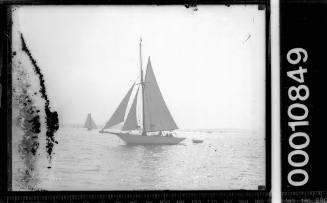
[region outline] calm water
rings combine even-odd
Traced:
[[[178,137],[186,137],[187,139],[177,145],[139,146],[128,146],[116,136],[108,134],[100,134],[97,130],[91,131],[75,128],[61,128],[56,135],[59,143],[55,148],[55,154],[51,164],[52,167],[48,169],[49,163],[44,154],[44,142],[39,149],[39,155],[29,161],[35,168],[28,176],[22,171],[26,165],[19,157],[17,150],[19,139],[13,140],[13,190],[39,189],[50,190],[156,190],[162,189],[181,190],[207,190],[252,189],[256,190],[259,185],[265,185],[265,142],[263,136],[249,133],[189,132],[178,131]],[[204,143],[196,144],[192,143],[193,138],[204,139]]]

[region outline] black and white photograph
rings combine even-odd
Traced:
[[[266,80],[266,9],[257,5],[198,5],[194,6],[176,5],[105,5],[63,6],[29,5],[12,7],[12,64],[12,191],[118,191],[171,190],[264,190],[267,186],[266,127]]]

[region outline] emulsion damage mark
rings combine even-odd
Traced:
[[[24,166],[17,171],[20,175],[17,184],[20,189],[37,190],[37,179],[35,176],[35,164],[37,151],[39,147],[39,134],[41,131],[41,123],[40,110],[36,104],[35,106],[33,99],[28,90],[29,90],[31,86],[28,80],[28,75],[23,69],[19,68],[22,62],[18,62],[17,67],[14,67],[16,79],[18,83],[13,89],[13,93],[14,105],[18,107],[19,111],[14,124],[24,132],[21,142],[18,145],[18,151],[22,160],[24,161]]]
[[[47,140],[46,146],[47,152],[50,159],[51,161],[52,157],[52,154],[54,143],[58,143],[55,139],[55,135],[54,137],[55,132],[59,129],[59,125],[58,114],[56,111],[51,111],[50,106],[50,102],[48,98],[46,90],[45,85],[44,77],[41,71],[32,55],[28,49],[22,34],[21,35],[22,49],[28,56],[32,63],[34,71],[39,78],[40,84],[40,88],[39,92],[41,93],[41,97],[45,100],[45,106],[46,128],[47,126],[46,135],[46,142]]]

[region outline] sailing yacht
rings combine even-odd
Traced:
[[[150,57],[148,59],[145,76],[143,80],[142,59],[142,45],[141,47],[142,40],[140,40],[140,79],[139,83],[134,83],[130,88],[116,110],[100,132],[101,133],[108,133],[116,135],[127,144],[178,144],[186,138],[174,137],[172,131],[178,128],[163,98],[156,80],[151,64]],[[129,101],[133,101],[131,105],[128,105]],[[133,90],[137,92],[132,94]],[[138,115],[141,117],[138,121]],[[133,94],[135,98],[132,98]]]
[[[83,128],[87,128],[87,130],[89,130],[96,129],[97,127],[91,116],[91,114],[90,112],[87,116],[87,118],[83,127]]]

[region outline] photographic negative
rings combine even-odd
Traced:
[[[12,9],[12,191],[45,190],[49,191],[96,190],[260,190],[265,189],[267,181],[266,161],[267,113],[267,92],[266,41],[266,8],[256,5],[206,5],[188,6],[180,5],[162,6],[149,5],[145,6],[17,6]]]

